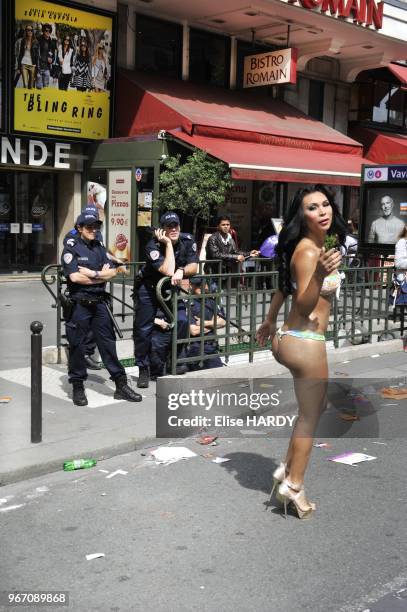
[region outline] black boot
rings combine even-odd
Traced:
[[[116,386],[116,390],[114,394],[114,399],[122,400],[126,400],[132,402],[137,402],[142,401],[142,396],[134,391],[128,384],[127,377],[126,375],[122,375],[117,379],[115,381]]]
[[[147,367],[139,367],[139,375],[137,385],[138,388],[148,388],[149,384],[149,368]]]
[[[78,406],[84,406],[88,405],[88,401],[85,393],[84,386],[82,381],[75,381],[72,383],[73,389],[73,403]]]

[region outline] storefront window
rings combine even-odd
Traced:
[[[136,69],[147,72],[154,72],[171,77],[180,78],[181,74],[182,52],[182,26],[169,22],[159,20],[137,14],[136,19]]]
[[[228,38],[216,35],[200,30],[190,29],[190,81],[197,82],[219,86],[228,87],[229,83],[230,59],[230,42]]]
[[[137,239],[136,250],[138,250],[138,260],[144,260],[145,256],[145,248],[147,243],[152,237],[150,232],[145,229],[152,226],[153,201],[154,183],[154,167],[143,167],[136,170],[136,178],[140,178],[137,182]]]
[[[0,171],[0,269],[5,270],[38,270],[47,265],[55,262],[56,256],[55,220],[54,214],[56,199],[55,188],[55,175],[37,172],[6,172]]]
[[[393,125],[403,126],[404,117],[406,109],[406,93],[400,87],[392,85],[390,89],[389,106],[389,123]]]

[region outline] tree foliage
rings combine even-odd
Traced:
[[[188,157],[186,163],[181,163],[181,155],[169,156],[163,163],[163,169],[160,175],[160,193],[158,199],[158,203],[161,209],[170,210],[176,210],[195,216],[195,228],[197,217],[208,220],[214,207],[224,203],[226,193],[231,189],[231,180],[229,170],[223,162],[211,160],[206,153],[197,149],[193,154]]]

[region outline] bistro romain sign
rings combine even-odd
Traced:
[[[247,56],[244,59],[244,64],[243,87],[246,88],[268,85],[274,85],[286,83],[296,83],[296,58],[297,56],[296,49],[290,48],[282,50],[266,53]]]
[[[50,166],[49,156],[52,160],[52,164],[54,168],[63,169],[70,169],[70,144],[66,143],[56,142],[51,144],[38,140],[33,140],[23,141],[25,146],[23,151],[22,142],[20,138],[15,138],[13,142],[8,137],[1,137],[0,155],[1,164],[28,165],[28,166],[39,167],[46,165]]]
[[[373,25],[377,29],[382,29],[384,2],[376,2],[376,0],[287,0],[289,4],[293,4],[297,3],[308,9],[319,9],[320,13],[325,13],[329,12],[330,15],[347,19],[353,19],[354,23],[361,25],[369,26]]]

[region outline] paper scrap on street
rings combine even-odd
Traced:
[[[89,562],[89,560],[93,560],[101,557],[105,557],[105,554],[103,553],[91,553],[93,554],[88,554],[87,553],[86,558]]]
[[[371,355],[371,358],[376,358],[380,357],[380,354],[375,354]]]
[[[353,452],[348,452],[337,456],[326,458],[330,461],[340,463],[348,465],[354,465],[362,462],[374,460],[377,458],[363,453]]]
[[[3,396],[1,397],[0,398],[0,403],[9,403],[11,400],[12,399],[11,396]]]
[[[222,457],[216,457],[216,458],[212,460],[212,462],[218,464],[230,461],[230,459]]]
[[[348,377],[349,375],[349,374],[344,372],[338,371],[334,371],[334,375],[339,376]]]
[[[313,446],[317,448],[331,448],[332,445],[328,443],[315,443]]]
[[[155,459],[157,464],[163,464],[168,465],[176,462],[183,459],[187,459],[198,455],[186,447],[161,447],[151,452]]]
[[[208,436],[203,436],[199,438],[195,441],[198,441],[196,442],[202,445],[206,445],[214,443],[217,438],[217,436],[213,436],[207,435]]]

